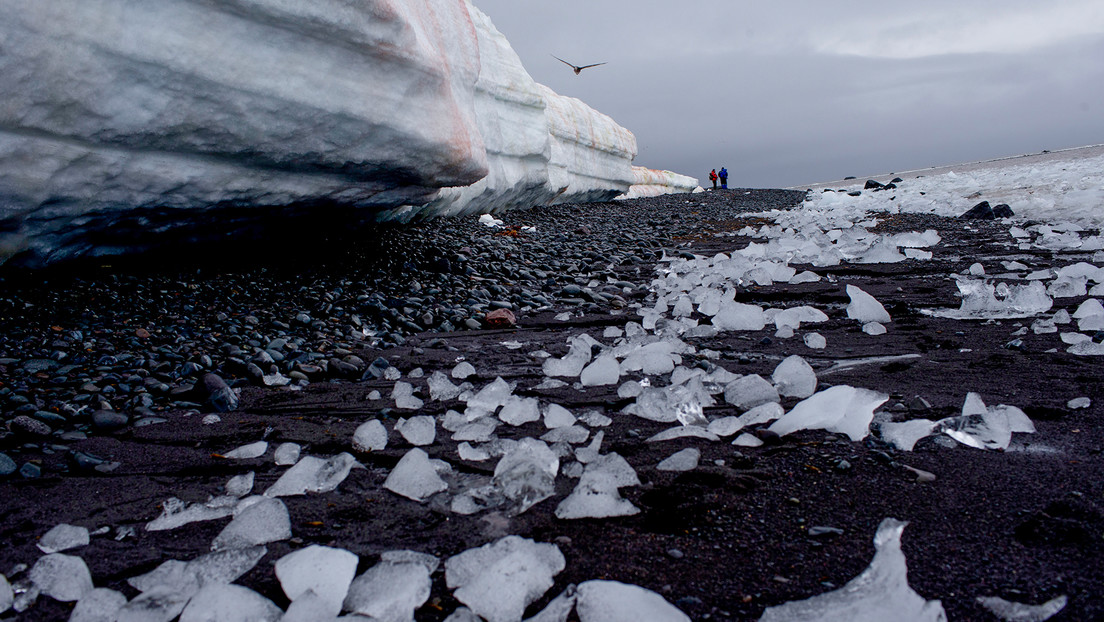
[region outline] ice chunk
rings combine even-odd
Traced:
[[[57,525],[44,534],[36,546],[45,553],[54,553],[88,545],[90,541],[88,528],[61,523]]]
[[[6,577],[2,574],[0,574],[0,614],[5,613],[14,604],[14,592]]]
[[[747,433],[743,433],[732,442],[732,445],[746,447],[758,447],[763,445],[763,441],[754,435]]]
[[[189,593],[181,593],[165,587],[159,587],[143,593],[133,599],[121,608],[116,615],[115,622],[162,622],[176,620],[193,594]]]
[[[493,480],[495,487],[512,505],[510,511],[514,513],[522,513],[555,493],[555,479],[559,469],[559,460],[546,443],[532,438],[523,438],[515,447],[505,453],[496,466]]]
[[[28,575],[31,582],[39,589],[42,594],[63,602],[72,602],[77,601],[94,588],[88,567],[81,558],[58,553],[52,553],[39,558],[31,568]]]
[[[600,386],[616,384],[620,378],[620,365],[615,357],[608,355],[601,355],[581,371],[580,381],[583,386]]]
[[[327,605],[323,599],[310,590],[302,594],[295,600],[290,603],[282,618],[278,622],[337,622],[341,619],[336,616],[321,617],[327,609]]]
[[[641,511],[630,502],[620,496],[617,488],[640,485],[636,472],[619,454],[608,454],[588,464],[573,492],[558,505],[555,512],[558,519],[601,518],[634,515]]]
[[[846,310],[849,318],[864,323],[874,322],[887,323],[891,321],[891,317],[880,302],[855,285],[846,285],[846,291],[851,301]]]
[[[434,494],[446,490],[448,486],[438,473],[437,468],[423,449],[415,448],[405,454],[388,476],[384,483],[384,488],[400,495],[419,502],[423,502]]]
[[[674,344],[666,341],[660,341],[645,345],[627,354],[621,365],[621,373],[640,371],[646,375],[659,375],[671,373],[677,363],[681,363],[681,357],[676,354]]]
[[[1030,605],[1009,601],[999,597],[978,597],[976,601],[998,618],[1004,622],[1045,622],[1063,610],[1068,602],[1068,596],[1062,595],[1040,605]]]
[[[1090,339],[1076,343],[1067,349],[1069,353],[1081,356],[1104,356],[1104,343],[1096,343]]]
[[[803,429],[823,429],[833,432],[847,434],[853,442],[861,440],[869,434],[869,425],[873,418],[873,411],[889,399],[889,395],[869,390],[842,385],[838,385],[819,392],[797,404],[793,409],[771,425],[769,430],[783,436]]]
[[[766,320],[762,307],[731,301],[724,301],[718,313],[712,317],[712,324],[717,330],[726,331],[733,331],[737,330],[750,331],[762,330],[765,326]]]
[[[355,430],[352,443],[355,450],[362,452],[380,451],[386,447],[388,438],[388,431],[382,422],[377,419],[373,419],[362,424]]]
[[[353,467],[360,465],[352,455],[344,452],[329,459],[324,459],[313,456],[306,456],[285,472],[264,494],[269,497],[301,495],[308,492],[321,493],[333,491],[345,480]]]
[[[237,459],[253,459],[261,457],[267,452],[268,444],[266,441],[260,441],[245,445],[223,454],[224,458]]]
[[[582,334],[569,340],[569,352],[561,359],[550,358],[544,361],[542,368],[545,376],[562,377],[578,377],[584,368],[591,360],[591,345],[589,340],[585,339]]]
[[[400,419],[394,428],[403,436],[406,441],[415,446],[421,446],[430,445],[435,441],[436,435],[436,421],[434,417],[426,415],[422,415],[404,419]]]
[[[787,397],[807,398],[815,393],[817,378],[814,370],[803,358],[797,355],[792,355],[783,360],[776,368],[772,375],[772,379],[779,395]]]
[[[460,459],[466,461],[484,461],[489,459],[490,455],[488,451],[482,448],[472,446],[469,442],[460,442],[457,448]]]
[[[410,383],[399,381],[395,383],[391,396],[395,402],[396,408],[410,410],[417,410],[423,407],[424,403],[421,399],[414,396],[414,387]]]
[[[781,310],[774,316],[773,320],[777,329],[788,326],[798,330],[803,322],[808,323],[817,323],[829,320],[828,316],[821,311],[811,306],[799,306]]]
[[[558,443],[579,444],[585,442],[589,436],[589,430],[579,425],[567,426],[553,429],[541,436],[541,440],[550,443]]]
[[[213,583],[229,583],[236,580],[254,568],[267,552],[266,546],[253,546],[216,551],[187,562],[183,569],[183,575],[193,579],[197,587]]]
[[[718,437],[725,437],[733,435],[744,427],[739,417],[730,416],[717,419],[709,423],[707,430]]]
[[[878,336],[886,334],[887,330],[883,324],[876,322],[870,322],[863,325],[862,329],[864,333],[874,336]]]
[[[700,449],[692,448],[687,448],[677,452],[660,462],[656,468],[661,471],[671,471],[678,472],[689,471],[697,468],[701,455]]]
[[[67,622],[114,622],[119,611],[127,602],[126,596],[115,590],[104,588],[96,588],[86,594],[78,601]],[[0,614],[4,611],[2,597],[0,597]]]
[[[180,615],[179,622],[277,622],[282,616],[284,612],[268,599],[248,588],[231,584],[212,584],[204,587],[191,599]]]
[[[649,622],[689,622],[689,617],[658,594],[638,586],[613,581],[599,580],[592,580],[581,583],[577,588],[576,609],[580,622],[639,622],[645,620]]]
[[[856,260],[856,263],[864,264],[887,263],[897,263],[905,260],[906,256],[902,255],[892,240],[883,238],[872,246],[869,250]]]
[[[282,466],[293,465],[299,460],[302,448],[298,443],[286,442],[279,445],[275,451],[274,456],[275,464]]]
[[[477,615],[468,608],[462,606],[457,608],[454,612],[447,617],[444,622],[484,622],[483,618]]]
[[[720,441],[719,437],[708,430],[707,428],[696,425],[682,425],[662,431],[646,439],[646,443],[660,442],[689,437],[702,438],[712,441]]]
[[[454,433],[451,438],[456,441],[485,442],[490,440],[498,426],[498,422],[490,418],[484,418],[463,426]]]
[[[644,390],[644,386],[638,381],[632,380],[628,380],[620,385],[618,388],[618,396],[623,399],[634,398],[639,396]]]
[[[824,349],[826,346],[826,339],[818,333],[807,333],[803,339],[805,345],[811,349]]]
[[[534,421],[539,420],[541,416],[539,400],[535,398],[526,398],[510,395],[499,414],[499,419],[509,425],[517,426]]]
[[[779,401],[779,393],[773,384],[756,374],[751,374],[740,378],[728,384],[725,388],[724,393],[725,401],[742,410],[747,410],[766,403]]]
[[[576,601],[576,589],[574,585],[569,585],[561,594],[556,597],[540,612],[532,617],[526,619],[525,622],[567,622],[568,617],[574,609]]]
[[[459,363],[452,369],[451,374],[452,377],[459,380],[464,380],[476,374],[476,371],[473,365],[468,362],[464,361]]]
[[[544,423],[547,428],[552,429],[573,426],[576,421],[575,416],[567,409],[557,404],[548,404],[544,410]]]
[[[489,622],[515,622],[522,618],[525,608],[544,594],[553,584],[553,577],[565,568],[564,556],[555,545],[539,543],[516,536],[508,536],[495,542],[455,555],[446,561],[446,584],[454,590],[455,597]]]
[[[243,548],[287,539],[291,537],[290,519],[287,508],[280,499],[263,497],[249,497],[236,509],[234,518],[213,541],[212,550],[236,548]]]
[[[344,609],[353,613],[366,616],[379,622],[407,622],[413,619],[415,610],[429,598],[431,586],[430,575],[437,569],[439,562],[435,556],[413,551],[390,551],[382,554],[380,562],[355,579],[349,588],[344,603]]]
[[[1092,316],[1099,315],[1104,315],[1104,305],[1102,305],[1101,301],[1096,299],[1088,299],[1079,305],[1079,306],[1071,316],[1074,319],[1081,319]]]
[[[1090,397],[1079,397],[1070,400],[1067,404],[1067,408],[1072,410],[1085,409],[1090,407],[1092,403]]]
[[[921,439],[934,433],[937,423],[923,419],[918,419],[905,422],[882,422],[879,427],[881,439],[892,444],[902,451],[912,451],[916,443]]]
[[[912,622],[946,622],[946,615],[939,600],[927,601],[908,586],[906,561],[901,549],[901,535],[907,523],[888,518],[881,522],[874,540],[876,553],[870,566],[840,589],[804,600],[794,601],[766,609],[759,622],[798,622],[835,620],[853,622],[883,622],[887,620],[898,620]]]
[[[814,272],[810,271],[803,271],[796,274],[789,280],[789,284],[799,284],[817,282],[821,280],[820,276]]]
[[[1047,294],[1046,289],[1040,282],[1036,281],[1023,285],[1008,286],[1003,283],[998,287],[984,280],[958,279],[957,284],[962,301],[959,309],[921,310],[925,313],[938,317],[945,317],[955,319],[1005,319],[1030,317],[1048,311],[1053,305],[1053,301]]]
[[[512,387],[500,377],[496,377],[496,379],[487,385],[467,400],[467,413],[470,420],[495,412],[499,407],[507,403],[512,395]]]
[[[773,402],[768,402],[749,410],[738,417],[742,427],[748,427],[773,421],[783,416],[785,412],[783,408],[779,403]]]
[[[452,383],[444,373],[439,371],[434,371],[427,380],[430,398],[432,400],[447,401],[455,399],[459,396],[462,391],[460,387]]]

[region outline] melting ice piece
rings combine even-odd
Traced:
[[[512,395],[512,387],[500,377],[496,377],[496,379],[487,385],[467,400],[467,411],[476,415],[492,413],[501,406],[507,403]],[[479,416],[471,416],[472,420]]]
[[[512,503],[512,511],[519,514],[524,512],[534,505],[555,494],[555,479],[559,469],[559,459],[546,443],[532,438],[523,438],[518,444],[504,454],[496,466],[493,480],[495,488]]]
[[[712,441],[720,441],[719,437],[708,430],[707,428],[696,425],[681,425],[660,432],[646,439],[645,442],[650,443],[660,442],[689,437],[702,438]]]
[[[185,600],[190,597],[204,585],[211,583],[230,583],[254,568],[268,551],[264,546],[249,547],[216,551],[187,562],[176,560],[168,560],[149,573],[126,580],[131,586],[143,593],[160,591],[174,594]]]
[[[88,545],[90,541],[88,528],[61,523],[57,525],[44,534],[36,546],[45,553],[54,553]]]
[[[769,430],[783,436],[803,429],[823,429],[833,432],[847,434],[853,442],[861,440],[869,434],[869,425],[873,418],[873,411],[889,399],[889,395],[869,390],[842,385],[838,385],[817,393],[797,404],[793,409],[771,425]]]
[[[891,321],[891,317],[881,303],[861,289],[852,285],[847,285],[846,291],[851,300],[847,308],[848,317],[863,323],[875,322],[882,323],[887,323]]]
[[[719,311],[712,319],[712,324],[717,330],[726,331],[757,331],[765,328],[766,320],[762,307],[731,301],[723,302]]]
[[[707,429],[710,433],[722,438],[734,435],[744,427],[739,417],[730,416],[717,419],[709,423]]]
[[[589,438],[589,431],[584,427],[577,425],[567,426],[553,429],[541,436],[541,440],[550,443],[566,443],[572,445],[583,443]]]
[[[763,441],[754,435],[747,433],[743,433],[732,442],[732,445],[746,447],[758,447],[763,445]]]
[[[817,382],[817,378],[814,370],[803,358],[797,355],[792,355],[783,360],[776,368],[772,375],[772,380],[779,395],[787,397],[807,398],[815,393]]]
[[[436,370],[427,380],[430,397],[432,400],[447,401],[455,399],[462,391],[460,387],[452,383],[444,373]]]
[[[584,582],[578,585],[576,599],[576,610],[581,622],[637,622],[644,620],[651,622],[689,622],[690,618],[680,610],[656,593],[638,586],[613,581],[594,580]]]
[[[774,321],[776,328],[780,329],[786,325],[794,329],[799,329],[803,322],[816,323],[828,321],[828,316],[814,307],[808,306],[799,306],[781,310],[774,317]]]
[[[574,610],[576,602],[576,587],[571,583],[561,594],[556,597],[540,612],[532,617],[526,619],[525,622],[566,622],[571,612]]]
[[[1091,405],[1091,399],[1087,397],[1081,397],[1070,400],[1067,404],[1067,408],[1073,410],[1089,408]]]
[[[808,333],[803,338],[805,345],[811,349],[824,349],[827,344],[826,339],[818,333]]]
[[[414,387],[410,383],[399,381],[395,383],[391,396],[395,402],[396,408],[410,410],[419,410],[424,404],[423,400],[414,396]]]
[[[382,554],[380,562],[355,579],[349,588],[344,603],[344,609],[380,622],[407,622],[414,619],[414,611],[428,600],[431,589],[430,575],[439,567],[439,561],[435,556],[413,551],[390,551]]]
[[[473,375],[475,375],[476,371],[473,365],[468,362],[464,361],[459,363],[452,369],[451,374],[452,377],[459,380],[463,380]]]
[[[887,330],[883,324],[876,322],[870,322],[863,325],[862,329],[864,333],[873,336],[878,336],[886,334]]]
[[[377,419],[373,419],[362,424],[358,427],[354,433],[352,443],[355,450],[363,452],[379,451],[386,447],[388,438],[388,431],[382,422]]]
[[[478,548],[468,550],[450,558],[445,562],[447,587],[454,589],[454,597],[489,622],[515,622],[522,618],[525,608],[544,594],[553,584],[553,577],[565,568],[564,556],[554,544],[537,543],[531,540],[511,535]]]
[[[164,502],[162,515],[146,524],[147,531],[156,531],[172,529],[194,522],[213,520],[230,516],[233,511],[233,503],[221,503],[219,498],[212,499],[205,503],[186,504],[180,500],[173,497]],[[229,500],[234,501],[234,497],[229,497]]]
[[[881,422],[880,427],[880,435],[883,440],[892,444],[902,451],[912,451],[915,445],[919,440],[928,436],[935,432],[938,423],[929,420],[918,419],[899,423],[893,422]]]
[[[384,483],[385,488],[397,494],[419,502],[423,502],[434,494],[446,490],[448,486],[438,473],[438,468],[431,459],[425,451],[419,448],[414,448],[405,454],[388,476]]]
[[[901,549],[901,535],[907,523],[887,517],[880,525],[874,540],[876,553],[870,566],[840,589],[804,600],[794,601],[766,609],[759,622],[803,622],[814,621],[881,622],[888,620],[915,622],[946,622],[946,615],[939,600],[927,601],[908,586],[906,561]]]
[[[298,443],[287,442],[279,445],[275,451],[274,456],[275,464],[282,466],[294,465],[300,458],[302,448]]]
[[[167,621],[176,620],[193,594],[187,594],[178,592],[166,587],[158,587],[141,594],[130,601],[118,611],[114,620],[118,622],[128,622]]]
[[[421,415],[405,419],[400,419],[394,428],[403,436],[406,441],[415,446],[421,446],[430,445],[435,441],[436,435],[436,418],[426,415]]]
[[[742,377],[728,384],[725,388],[724,393],[725,401],[735,406],[741,410],[747,410],[766,403],[779,401],[779,394],[775,386],[757,374],[751,374]]]
[[[540,419],[540,407],[539,400],[535,398],[526,398],[511,395],[506,401],[498,415],[500,420],[509,425],[518,426]]]
[[[580,376],[580,381],[583,386],[603,386],[616,384],[620,378],[620,365],[615,357],[608,355],[600,356],[582,370]]]
[[[127,602],[126,596],[117,591],[105,588],[96,588],[86,594],[78,601],[69,618],[68,622],[114,622],[119,611]],[[0,597],[0,614],[4,611],[2,597]]]
[[[544,361],[542,368],[545,376],[562,377],[578,377],[584,368],[591,361],[591,345],[589,340],[584,339],[582,334],[572,338],[569,342],[569,352],[561,359],[550,358]]]
[[[211,584],[201,589],[181,612],[179,622],[206,622],[236,620],[248,620],[252,622],[277,622],[284,612],[268,599],[248,588],[231,584]]]
[[[976,601],[1001,620],[1005,622],[1045,622],[1063,610],[1068,602],[1068,596],[1062,595],[1040,605],[1030,605],[1009,601],[999,597],[978,597]]]
[[[773,402],[769,402],[748,410],[737,418],[744,428],[773,421],[780,418],[785,414],[785,410],[779,403]]]
[[[42,594],[63,602],[72,602],[77,601],[94,588],[89,570],[82,558],[57,553],[52,553],[39,558],[31,568],[28,575],[31,582],[39,589]]]
[[[679,472],[689,471],[697,468],[701,455],[700,449],[692,448],[687,448],[677,452],[660,462],[657,466],[657,470]]]
[[[303,495],[308,492],[321,493],[333,491],[345,480],[353,467],[360,465],[353,456],[344,452],[329,459],[324,459],[314,456],[306,456],[285,472],[264,494],[268,497]]]
[[[269,447],[267,441],[259,441],[257,442],[242,446],[224,454],[224,457],[232,459],[253,459],[258,458],[264,455]]]
[[[544,410],[544,423],[547,428],[552,429],[567,427],[574,425],[577,422],[575,416],[567,409],[557,404],[548,404]]]
[[[640,371],[646,375],[661,375],[671,373],[677,363],[681,363],[681,358],[676,352],[676,344],[665,341],[659,341],[642,346],[628,353],[621,364],[621,373]]]
[[[959,309],[921,310],[925,313],[938,317],[957,319],[1005,319],[1030,317],[1047,311],[1053,306],[1053,302],[1042,283],[1037,281],[1022,285],[1007,286],[1004,282],[997,286],[984,280],[958,279],[957,284],[962,301]]]
[[[556,516],[561,519],[596,518],[634,515],[641,511],[630,502],[620,496],[617,488],[640,485],[639,479],[635,471],[619,454],[611,453],[589,463],[572,493],[559,504],[555,512]]]
[[[4,575],[0,573],[0,614],[2,614],[12,607],[14,600],[14,592],[10,584]]]
[[[212,549],[217,550],[248,547],[287,539],[291,537],[290,519],[287,508],[283,502],[278,499],[260,496],[255,496],[243,500],[236,510],[234,518],[213,541]]]

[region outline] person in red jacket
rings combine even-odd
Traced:
[[[717,184],[718,176],[715,168],[709,173],[709,178],[712,183],[713,189],[717,189]]]

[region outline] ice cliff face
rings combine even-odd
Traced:
[[[658,196],[675,192],[687,193],[704,191],[697,179],[665,170],[657,170],[634,166],[632,170],[634,175],[633,183],[628,192],[616,198],[629,199]]]
[[[22,250],[47,260],[130,251],[157,243],[153,232],[191,231],[179,239],[230,236],[250,223],[292,216],[323,220],[337,213],[354,220],[395,219],[489,211],[568,201],[605,200],[626,192],[635,179],[630,165],[636,150],[633,134],[577,100],[560,96],[533,81],[503,36],[466,0],[389,0],[292,2],[287,0],[152,0],[138,4],[124,0],[12,0],[0,4],[0,260]]]

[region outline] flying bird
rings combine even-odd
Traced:
[[[582,70],[588,68],[606,64],[605,62],[592,64],[581,66],[577,66],[553,55],[552,56],[561,62],[571,67],[576,75],[580,74]]]

